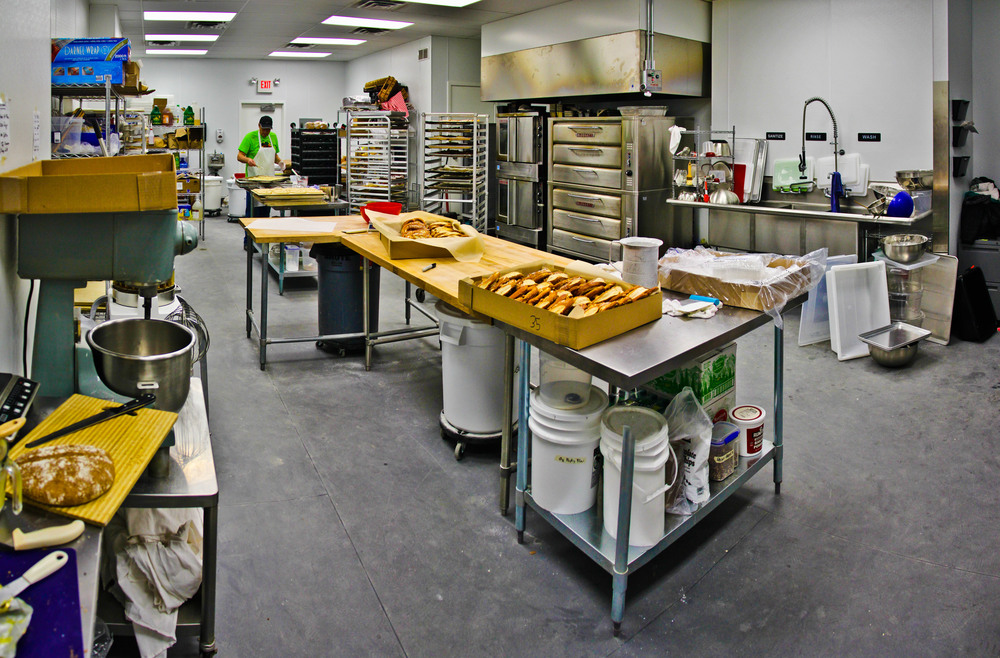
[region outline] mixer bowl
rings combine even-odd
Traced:
[[[106,386],[116,393],[134,398],[144,393],[152,393],[156,395],[155,409],[178,412],[186,401],[189,392],[193,350],[196,340],[195,332],[184,326],[170,321],[136,318],[125,318],[99,324],[87,333],[86,339],[93,352],[95,369]]]
[[[897,234],[884,237],[882,243],[883,251],[886,257],[898,263],[910,263],[917,260],[922,256],[926,243],[930,240],[927,236],[916,234]]]

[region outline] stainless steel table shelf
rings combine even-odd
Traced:
[[[531,435],[528,424],[529,396],[530,344],[622,389],[635,388],[747,333],[772,322],[770,316],[758,311],[724,307],[710,320],[665,317],[614,338],[580,350],[570,349],[520,329],[495,320],[494,324],[506,332],[504,414],[509,413],[513,407],[515,338],[524,341],[520,359],[520,396],[518,402],[518,435],[516,461],[510,462],[511,434],[509,426],[504,428],[501,449],[501,469],[500,510],[506,515],[509,502],[509,477],[517,470],[515,525],[519,544],[522,540],[526,525],[525,509],[529,507],[613,576],[611,616],[615,635],[619,634],[624,614],[625,594],[628,576],[669,546],[737,490],[767,463],[772,463],[775,492],[779,494],[782,476],[783,412],[783,329],[774,326],[774,409],[772,419],[773,441],[766,443],[762,455],[754,460],[741,459],[736,472],[727,480],[711,485],[711,498],[696,513],[688,517],[667,516],[664,536],[650,548],[628,545],[633,477],[634,439],[629,436],[623,437],[623,455],[619,497],[619,523],[614,541],[604,530],[596,505],[586,512],[574,515],[557,515],[540,508],[531,498],[527,468]],[[789,310],[805,301],[803,294],[785,306]]]

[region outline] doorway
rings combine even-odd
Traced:
[[[238,140],[242,140],[243,136],[252,131],[256,130],[261,116],[266,115],[271,116],[273,121],[273,131],[278,138],[279,156],[284,160],[290,160],[290,128],[284,119],[284,112],[283,101],[243,101],[240,108]]]

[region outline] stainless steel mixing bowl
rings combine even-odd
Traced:
[[[929,190],[933,189],[933,170],[901,170],[896,172],[896,182],[907,191],[925,190]]]
[[[918,234],[897,234],[884,237],[882,241],[883,251],[886,257],[896,262],[905,264],[915,261],[920,258],[924,251],[925,244],[929,241],[929,237]]]
[[[919,342],[890,350],[883,349],[869,344],[870,356],[878,363],[887,367],[900,367],[909,364],[916,356],[918,350]]]
[[[141,318],[125,318],[99,324],[87,333],[86,339],[93,352],[95,368],[101,380],[115,393],[132,397],[151,392],[156,396],[155,408],[167,411],[179,411],[186,401],[189,392],[193,350],[196,340],[194,332],[185,326],[165,320],[149,320]]]

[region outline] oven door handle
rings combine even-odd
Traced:
[[[597,241],[580,238],[574,235],[569,236],[574,240],[577,241],[583,242],[589,244],[596,244],[596,242]]]
[[[590,201],[599,201],[603,206],[603,201],[600,197],[596,196],[586,195],[581,195],[569,193],[565,193],[568,198],[579,199]]]
[[[600,223],[599,219],[574,214],[570,213],[566,213],[566,216],[572,218],[581,220],[589,222]]]
[[[584,130],[589,131],[603,131],[603,126],[597,125],[576,125],[567,127],[572,131],[577,132]]]

